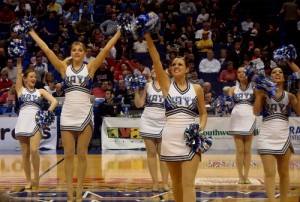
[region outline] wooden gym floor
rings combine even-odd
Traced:
[[[90,150],[88,157],[88,168],[84,185],[84,189],[83,202],[109,201],[113,202],[154,201],[173,201],[172,192],[165,192],[161,189],[159,193],[153,193],[151,190],[151,181],[147,166],[146,155],[145,151],[127,150],[112,151]],[[234,151],[230,152],[208,153],[203,155],[197,175],[196,183],[197,201],[202,202],[210,202],[267,201],[263,183],[263,168],[259,156],[253,152],[250,174],[251,185],[239,185],[238,182]],[[41,151],[41,164],[40,189],[36,191],[26,191],[22,189],[25,183],[25,179],[21,164],[21,157],[19,152],[0,151],[0,191],[8,193],[16,201],[38,201],[51,202],[66,201],[66,191],[63,167],[64,163],[62,152],[52,151]],[[288,202],[300,202],[300,155],[293,155],[290,167],[290,173],[291,183]],[[74,175],[74,186],[76,183],[76,175]],[[278,185],[278,175],[276,182]]]

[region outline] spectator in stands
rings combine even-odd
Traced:
[[[144,37],[140,36],[138,36],[137,42],[136,40],[133,44],[133,49],[134,53],[138,53],[147,54],[148,52],[148,50],[146,42],[144,39]]]
[[[202,33],[202,37],[196,44],[198,51],[198,56],[200,59],[200,60],[204,58],[205,58],[205,57],[208,53],[208,51],[212,51],[213,47],[213,41],[208,37],[209,33],[210,32],[204,31]]]
[[[273,61],[269,55],[268,51],[264,50],[265,51],[262,51],[261,57],[257,58],[253,60],[251,60],[251,63],[257,67],[258,68],[264,68],[266,74],[268,75],[270,72],[270,70],[278,66],[277,65],[274,61]]]
[[[173,79],[170,79],[168,74],[165,71],[160,60],[158,51],[156,49],[151,37],[150,33],[146,33],[145,36],[147,42],[150,55],[152,59],[154,68],[162,93],[164,99],[166,99],[166,104],[165,102],[167,120],[162,132],[161,157],[162,162],[166,160],[172,181],[172,188],[175,201],[196,201],[195,184],[195,178],[198,168],[200,160],[200,154],[196,154],[191,148],[186,145],[183,135],[186,128],[189,124],[194,123],[196,114],[195,111],[198,110],[200,118],[199,127],[204,131],[207,120],[207,114],[205,106],[203,89],[198,85],[189,83],[186,77],[188,72],[188,68],[183,58],[177,58],[173,60],[170,66]],[[186,102],[173,102],[175,98],[179,98],[183,99],[185,97]],[[187,111],[181,114],[180,112]]]
[[[291,44],[289,43],[296,44],[297,44],[296,41],[299,35],[297,35],[297,20],[299,19],[299,15],[300,11],[299,6],[294,0],[287,0],[287,1],[283,3],[282,7],[279,14],[282,15],[284,24],[284,28],[286,44]]]
[[[41,127],[37,125],[35,120],[37,111],[41,110],[42,99],[46,99],[51,105],[45,110],[52,111],[56,108],[57,102],[46,90],[42,89],[36,89],[35,87],[36,79],[35,72],[30,69],[24,72],[22,77],[22,64],[21,58],[17,58],[17,71],[16,90],[20,106],[19,114],[15,128],[16,139],[18,139],[20,143],[22,155],[22,165],[25,172],[27,184],[26,183],[25,189],[39,189],[39,175],[40,163],[39,150],[40,142],[42,138],[42,134]],[[31,180],[31,167],[33,167],[34,176]]]
[[[59,83],[61,82],[55,84],[55,92],[52,93],[52,96],[55,97],[65,97],[65,92],[63,88],[63,83]]]
[[[279,173],[279,187],[280,201],[290,201],[287,197],[289,191],[290,179],[289,174],[291,155],[294,151],[291,139],[289,127],[289,118],[291,106],[299,116],[300,112],[300,91],[297,92],[296,96],[284,90],[285,77],[282,69],[278,67],[271,69],[271,79],[277,86],[277,91],[275,96],[268,96],[266,92],[262,91],[255,91],[255,100],[253,110],[254,114],[258,116],[263,112],[262,124],[260,128],[260,132],[258,137],[257,144],[258,153],[261,158],[264,170],[265,179],[264,180],[266,193],[269,201],[275,201],[276,185],[275,181],[276,171]],[[295,63],[287,61],[288,64],[294,72],[300,72],[299,68]]]
[[[201,8],[199,15],[197,16],[196,23],[197,28],[200,29],[203,27],[203,23],[208,21],[210,16],[209,17],[209,13],[207,13],[205,8]]]
[[[129,63],[124,63],[122,64],[121,65],[121,70],[119,71],[115,71],[114,74],[114,82],[115,82],[121,79],[125,79],[126,76],[129,75],[133,73],[133,71],[131,71],[132,68]]]
[[[121,32],[119,29],[97,56],[94,60],[87,64],[84,64],[84,60],[86,48],[84,44],[80,42],[74,42],[71,46],[71,58],[64,61],[59,60],[58,58],[45,42],[41,40],[34,30],[31,30],[27,33],[31,36],[46,55],[50,61],[65,79],[66,98],[63,105],[63,110],[61,116],[61,123],[62,137],[64,148],[65,168],[65,172],[67,184],[67,200],[72,202],[74,193],[73,182],[74,158],[76,137],[78,137],[77,146],[78,163],[77,168],[77,175],[78,177],[76,191],[76,200],[82,200],[82,187],[87,165],[87,151],[93,128],[92,127],[92,105],[90,102],[90,90],[94,75],[99,66],[102,64],[109,51],[121,36]],[[76,99],[76,102],[71,101]]]
[[[78,13],[75,6],[76,5],[72,5],[69,9],[67,13],[66,11],[64,14],[64,16],[68,23],[74,26],[77,21],[78,23],[79,17]]]
[[[51,95],[56,91],[55,84],[56,84],[55,81],[51,81],[47,82],[47,83],[44,87],[45,90]]]
[[[47,71],[48,73],[48,66],[47,64],[42,62],[42,58],[41,56],[37,56],[36,59],[36,63],[34,65],[34,71],[36,72],[37,80],[41,82],[42,82],[43,76]]]
[[[103,61],[100,67],[97,69],[95,73],[93,82],[101,83],[106,80],[112,83],[113,83],[114,74],[113,69],[108,69],[108,65],[106,60],[103,60]]]
[[[186,20],[185,19],[188,14],[190,14],[194,16],[196,15],[197,11],[196,7],[193,1],[187,0],[185,0],[180,3],[180,10],[179,8],[180,13],[180,17],[182,21],[182,22]]]
[[[228,53],[227,49],[221,49],[220,52],[220,58],[218,59],[221,65],[221,71],[225,69],[226,69],[227,64],[228,60]]]
[[[211,94],[212,96],[213,99],[216,95],[217,94],[213,91],[212,86],[210,82],[204,82],[203,87],[204,94]]]
[[[128,93],[127,89],[124,83],[124,79],[119,79],[115,84],[114,92],[115,98],[115,102],[121,102],[123,99]]]
[[[88,63],[96,58],[92,56],[92,47],[91,46],[87,46],[86,51],[86,53],[85,57],[84,62]]]
[[[251,159],[251,149],[252,141],[254,134],[256,126],[255,116],[251,113],[253,110],[254,95],[251,83],[249,84],[246,76],[244,72],[244,67],[239,67],[237,73],[238,81],[236,85],[230,88],[229,94],[233,99],[235,104],[231,114],[230,120],[229,135],[233,135],[234,140],[236,149],[236,160],[239,179],[238,184],[250,184],[251,182],[248,177],[250,167]]]
[[[8,76],[8,71],[6,69],[2,69],[1,71],[0,84],[0,95],[4,92],[9,90],[10,85],[11,87],[12,82],[13,81],[9,79]]]
[[[18,5],[16,6],[15,11],[16,12],[20,12],[22,16],[26,15],[31,14],[31,8],[30,4],[25,2],[25,0],[20,0]]]
[[[219,78],[220,82],[235,82],[237,78],[237,73],[235,69],[234,71],[234,66],[232,61],[229,61],[228,60],[226,69],[221,71]]]
[[[60,23],[58,17],[57,18],[57,13],[55,11],[52,11],[48,14],[48,18],[44,21],[43,28],[43,33],[42,38],[49,44],[53,44],[55,41],[58,33],[59,23]],[[52,0],[54,1],[56,0]]]
[[[5,67],[8,59],[9,59],[8,56],[7,56],[4,48],[0,47],[0,71]]]
[[[16,81],[17,70],[17,66],[16,68],[13,63],[13,59],[8,59],[7,62],[7,66],[3,69],[7,70],[8,74],[8,78],[14,82]]]
[[[198,41],[202,39],[203,38],[202,34],[203,36],[203,31],[204,33],[208,32],[208,39],[211,39],[212,38],[211,25],[209,22],[205,22],[204,24],[203,22],[203,28],[196,31],[195,34],[195,40]]]
[[[241,44],[240,42],[235,42],[234,45],[233,49],[229,50],[228,59],[234,63],[234,69],[236,69],[241,66],[243,65],[244,55],[245,55],[245,51],[242,49]]]
[[[49,4],[47,6],[47,10],[48,12],[52,12],[52,11],[56,12],[57,15],[61,16],[63,14],[62,9],[62,8],[61,4],[57,3],[56,0],[50,0]]]
[[[116,14],[112,14],[112,15],[111,19],[105,21],[100,24],[100,29],[101,31],[106,37],[111,36],[115,34],[117,29],[117,18]]]
[[[203,87],[204,83],[203,79],[200,79],[199,77],[196,69],[192,70],[190,70],[190,73],[188,79],[189,77],[189,80],[191,83],[201,85],[199,86]]]
[[[110,82],[108,80],[104,80],[100,83],[94,83],[91,91],[91,94],[94,95],[95,98],[104,98],[105,96],[105,94],[106,90],[111,89]]]
[[[80,4],[79,5],[79,14],[85,13],[84,12],[85,8],[83,7],[87,7],[87,9],[88,13],[93,14],[94,14],[94,5],[87,0],[82,0]]]
[[[214,54],[212,50],[208,50],[210,51],[207,51],[207,57],[202,60],[199,65],[199,72],[202,73],[219,73],[219,72],[221,68],[220,62],[216,59],[214,58]]]
[[[44,54],[41,49],[37,48],[39,49],[35,51],[34,56],[33,55],[30,59],[30,61],[32,64],[36,64],[36,57],[42,57],[42,62],[48,64],[48,60],[47,57],[44,56]]]
[[[93,12],[90,12],[89,9],[88,5],[84,5],[83,8],[82,12],[79,14],[79,19],[81,22],[82,18],[84,18],[88,20],[88,21],[93,23],[94,21],[93,16]]]
[[[0,98],[0,104],[2,104],[8,106],[13,105],[14,101],[15,103],[16,97],[15,82],[12,82],[10,87],[8,91],[3,93]]]
[[[243,33],[248,35],[251,31],[253,29],[254,21],[253,23],[252,19],[250,15],[247,15],[246,18],[246,20],[242,21],[241,24],[241,28]]]
[[[153,81],[146,84],[145,88],[141,90],[137,88],[134,91],[134,102],[136,107],[139,108],[144,107],[144,110],[141,116],[140,125],[140,134],[144,141],[146,149],[147,155],[148,168],[152,179],[152,192],[159,192],[159,185],[157,160],[157,156],[160,156],[161,144],[162,139],[161,134],[162,129],[165,126],[166,120],[164,102],[163,96],[158,81],[154,78],[157,78],[153,69],[151,73]],[[168,171],[167,167],[166,162],[160,160],[160,169],[162,178],[163,188],[164,191],[169,191],[168,180]]]
[[[144,74],[142,73],[149,74],[150,74],[150,68],[149,68],[145,66],[144,65],[142,60],[137,60],[136,63],[136,67],[133,72],[135,75],[139,75],[140,76]]]
[[[42,80],[45,85],[47,85],[48,82],[54,82],[55,81],[54,76],[52,72],[45,72],[43,75],[43,80]]]
[[[1,26],[8,25],[12,25],[10,24],[14,23],[15,19],[15,15],[13,11],[11,10],[10,9],[8,5],[6,3],[6,6],[5,4],[0,12],[0,22]],[[8,29],[5,30],[9,31]]]

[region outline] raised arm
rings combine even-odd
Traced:
[[[287,64],[290,66],[294,73],[295,72],[300,72],[300,68],[293,62],[291,62],[287,60]]]
[[[116,43],[120,37],[121,36],[121,32],[119,28],[115,35],[111,38],[105,46],[100,52],[95,59],[91,61],[88,65],[89,72],[91,76],[95,76],[94,75],[96,71],[100,66],[111,49]]]
[[[168,94],[168,92],[170,85],[171,82],[168,75],[164,70],[161,62],[159,54],[154,44],[150,34],[151,33],[147,32],[146,33],[144,36],[147,42],[148,49],[151,57],[156,75],[157,79],[162,90],[162,91],[164,98],[166,98]]]
[[[147,90],[148,86],[148,84],[147,84],[144,89],[143,89],[140,93],[138,88],[137,87],[134,91],[134,102],[136,107],[139,108],[143,107],[145,105],[146,95]]]
[[[67,69],[67,64],[59,59],[58,58],[55,53],[51,50],[43,40],[38,36],[34,30],[30,30],[28,33],[33,39],[41,49],[46,55],[47,57],[58,72],[63,76],[65,73],[66,67]]]
[[[17,58],[17,70],[16,85],[16,90],[18,97],[21,95],[22,89],[23,88],[22,81],[22,58],[18,57],[20,58]]]

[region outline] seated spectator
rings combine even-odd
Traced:
[[[104,95],[105,100],[100,104],[99,105],[96,114],[101,117],[106,116],[117,116],[121,111],[121,103],[120,103],[114,101],[114,96],[111,89],[107,89],[105,92],[105,97]]]
[[[15,101],[17,96],[16,97],[15,82],[11,83],[11,86],[10,86],[8,91],[3,93],[0,98],[0,104],[2,104],[6,106],[13,105]]]
[[[7,62],[7,66],[3,69],[7,70],[8,74],[8,78],[14,82],[16,81],[17,69],[15,65],[14,67],[13,60],[14,59],[8,59]]]
[[[76,9],[75,5],[73,5],[69,8],[68,12],[65,13],[64,16],[69,24],[73,25],[74,26],[77,21],[78,23],[79,17],[79,16]]]
[[[250,61],[250,62],[258,68],[264,68],[267,74],[271,71],[270,70],[278,66],[277,65],[274,61],[273,61],[269,55],[268,51],[264,50],[263,52],[262,50],[261,57],[255,59]]]
[[[148,49],[147,44],[144,38],[145,37],[139,36],[138,37],[137,42],[136,40],[133,44],[133,49],[134,53],[146,53],[144,54],[148,53]]]
[[[65,97],[65,92],[63,88],[63,83],[59,83],[61,82],[55,84],[55,92],[52,93],[52,96],[55,97]]]
[[[190,71],[190,73],[188,77],[190,82],[194,84],[197,84],[201,86],[202,88],[204,84],[204,83],[203,79],[199,79],[199,77],[197,72],[194,68],[194,70]]]
[[[25,0],[20,0],[18,5],[16,6],[15,11],[16,12],[20,12],[22,16],[25,15],[30,14],[31,12],[31,8],[30,4],[25,2]]]
[[[113,71],[112,69],[108,69],[107,65],[107,61],[105,60],[104,60],[101,66],[97,69],[95,73],[93,82],[96,83],[94,82],[98,83],[102,83],[104,81],[108,81],[112,83],[113,83],[113,80],[114,76]]]
[[[117,18],[116,14],[112,14],[112,15],[111,19],[105,21],[100,24],[100,29],[101,31],[106,37],[114,35],[117,29]]]
[[[56,91],[55,84],[55,82],[54,81],[50,81],[47,83],[48,84],[44,86],[44,89],[51,95]]]
[[[207,58],[204,59],[200,62],[199,67],[199,72],[202,73],[219,73],[219,72],[221,68],[220,62],[216,59],[214,58],[214,54],[212,50],[209,50],[207,53]]]
[[[42,62],[48,64],[48,60],[46,56],[45,58],[43,51],[40,49],[39,49],[35,51],[34,56],[33,55],[30,59],[30,61],[32,64],[36,64],[36,57],[42,57]]]
[[[0,12],[0,22],[1,26],[8,25],[8,26],[12,24],[13,22],[14,24],[15,19],[15,15],[13,11],[11,10],[10,9],[8,5],[6,3],[6,6],[5,4]]]
[[[50,12],[55,11],[60,17],[62,14],[62,8],[61,4],[57,3],[56,0],[50,0],[48,5],[47,6],[47,11]]]
[[[204,94],[211,94],[212,96],[213,99],[216,95],[216,94],[212,89],[211,83],[209,82],[204,82],[203,87]]]
[[[91,94],[94,95],[95,98],[104,98],[105,96],[105,91],[111,89],[110,82],[107,80],[103,80],[102,83],[94,83],[93,87],[91,91]]]
[[[221,71],[219,78],[220,82],[235,82],[237,78],[237,74],[236,70],[234,70],[233,66],[233,62],[229,61],[228,60],[226,69]]]
[[[209,32],[205,31],[202,32],[202,37],[196,44],[197,47],[200,60],[205,57],[205,55],[209,52],[207,51],[211,51],[213,47],[213,41],[210,39],[208,37]]]
[[[132,74],[132,70],[131,72],[132,67],[130,65],[129,67],[130,63],[124,63],[122,64],[121,65],[121,70],[119,71],[115,71],[114,76],[114,82],[116,82],[121,79],[125,79],[126,75]]]
[[[143,61],[141,60],[137,60],[136,63],[136,67],[133,72],[134,74],[140,76],[144,74],[142,73],[149,74],[149,76],[151,72],[150,68],[147,67],[143,65]]]
[[[8,71],[6,69],[2,69],[1,71],[0,86],[0,95],[5,92],[8,91],[12,84],[12,79],[11,81],[8,77]]]
[[[36,79],[41,82],[43,81],[43,76],[47,71],[48,73],[48,66],[47,64],[42,62],[42,58],[41,56],[37,56],[36,59],[36,63],[34,65],[34,70],[36,74]]]
[[[51,72],[46,72],[44,75],[43,79],[43,83],[46,85],[50,82],[54,82],[55,81],[54,76]]]
[[[116,103],[117,102],[121,102],[123,99],[126,94],[127,96],[127,89],[125,85],[124,84],[124,79],[121,79],[117,81],[114,89],[115,99],[114,97]]]

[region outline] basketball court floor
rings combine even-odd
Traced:
[[[139,150],[90,150],[88,157],[88,168],[84,185],[83,202],[89,202],[106,201],[115,202],[160,201],[173,202],[172,190],[168,192],[163,192],[162,188],[159,192],[152,192],[150,175],[148,171],[146,156],[146,152]],[[196,184],[197,202],[234,202],[267,201],[264,188],[263,171],[262,165],[259,156],[253,151],[250,175],[251,184],[247,185],[239,185],[238,182],[234,151],[225,151],[216,153],[209,152],[203,155],[197,175]],[[8,151],[0,151],[0,191],[8,193],[15,201],[32,201],[55,202],[67,200],[64,173],[64,159],[61,151],[41,151],[41,163],[40,186],[39,190],[33,191],[24,190],[25,180],[24,174],[21,165],[21,157],[20,152]],[[288,202],[300,202],[300,155],[294,154],[290,164],[290,173],[291,183]],[[76,184],[76,173],[74,176],[74,187]],[[275,181],[278,185],[278,174]]]

